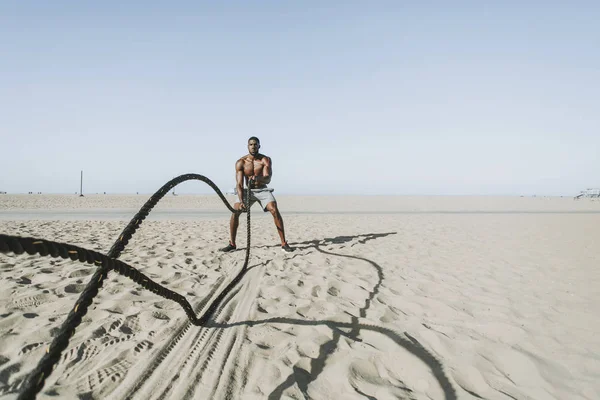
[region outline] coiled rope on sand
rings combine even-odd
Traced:
[[[81,294],[44,355],[36,367],[27,377],[17,399],[34,399],[43,387],[46,379],[52,371],[85,315],[108,275],[108,271],[115,271],[129,278],[146,289],[160,296],[178,303],[184,310],[190,321],[195,325],[200,326],[204,325],[216,310],[223,299],[242,278],[249,262],[251,238],[250,215],[250,189],[252,181],[248,183],[246,195],[244,200],[245,210],[234,210],[217,186],[207,177],[196,174],[184,174],[173,179],[165,184],[151,196],[129,223],[106,255],[82,247],[41,239],[0,234],[0,252],[5,253],[24,254],[57,257],[96,265],[98,268]],[[244,264],[241,270],[227,287],[215,299],[201,316],[196,316],[190,303],[185,297],[153,281],[135,268],[121,261],[117,260],[133,235],[153,208],[174,186],[189,180],[199,180],[208,184],[219,196],[228,209],[235,214],[247,213],[247,245]]]

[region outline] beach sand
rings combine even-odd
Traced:
[[[279,399],[600,399],[600,201],[564,198],[424,197],[282,197],[278,198],[293,254],[281,252],[271,216],[253,206],[250,268],[205,327],[192,326],[180,306],[141,287],[112,271],[38,398],[51,399]],[[246,243],[245,214],[241,219],[236,253],[218,252],[228,241],[228,216],[197,219],[177,210],[227,211],[217,196],[167,196],[156,211],[186,217],[144,221],[120,258],[159,283],[185,296],[200,314],[242,268]],[[24,378],[36,365],[95,270],[88,264],[39,256],[0,254],[0,398],[15,398]],[[106,253],[147,196],[4,195],[0,197],[0,233],[61,241]],[[91,219],[66,219],[61,210],[84,210]],[[53,211],[61,215],[60,219],[51,219]],[[120,210],[112,219],[109,210]],[[125,219],[121,210],[132,211]]]

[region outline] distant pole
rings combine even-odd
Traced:
[[[80,188],[80,197],[84,197],[82,193],[82,189],[83,175],[83,170],[81,170]]]

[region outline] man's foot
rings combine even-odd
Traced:
[[[220,249],[220,251],[224,252],[228,252],[236,250],[236,246],[232,244],[231,245],[231,241],[226,247]]]
[[[287,252],[293,252],[294,250],[294,249],[290,247],[288,243],[287,242],[281,247],[282,251]]]

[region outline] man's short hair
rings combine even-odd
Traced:
[[[249,143],[251,140],[255,140],[259,145],[260,143],[260,142],[259,138],[258,138],[254,136],[253,136],[249,138],[248,141]]]

